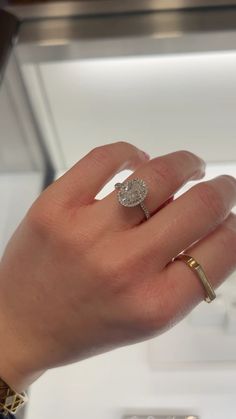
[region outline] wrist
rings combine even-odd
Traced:
[[[6,314],[1,303],[0,318],[0,329],[1,345],[0,368],[0,378],[8,384],[13,389],[19,393],[26,390],[35,380],[45,372],[45,370],[38,371],[34,364],[34,356],[33,351],[29,356],[30,350],[30,341],[28,344],[28,348],[22,347],[18,334],[20,331],[13,327],[13,324],[9,318],[7,318]]]
[[[5,345],[1,345],[0,368],[0,378],[6,382],[11,388],[20,393],[20,392],[24,391],[46,371],[44,370],[31,370],[31,364],[30,359],[24,359],[23,351],[21,352],[20,348],[10,339],[6,335],[2,340]],[[3,335],[0,333],[1,337]],[[5,349],[2,347],[5,346]]]
[[[27,330],[27,319],[23,322],[19,320],[17,304],[12,301],[9,297],[9,281],[6,279],[10,276],[4,271],[2,263],[0,263],[0,338],[1,342],[0,363],[0,378],[8,384],[13,389],[19,393],[26,390],[35,380],[46,371],[39,367],[37,365],[34,347],[32,344],[31,339],[23,330]]]
[[[37,372],[38,373],[25,374],[21,374],[17,371],[11,367],[10,368],[8,363],[4,363],[4,366],[1,361],[0,368],[0,379],[1,379],[7,383],[9,387],[10,387],[17,392],[20,393],[27,390],[28,387],[42,375],[45,371]]]

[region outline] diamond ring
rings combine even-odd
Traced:
[[[118,192],[117,197],[118,195],[118,200],[120,204],[126,207],[134,207],[139,205],[143,211],[147,220],[150,218],[150,213],[146,206],[145,207],[144,201],[148,193],[148,188],[145,182],[141,179],[134,178],[126,181],[122,183],[116,183],[115,188]]]

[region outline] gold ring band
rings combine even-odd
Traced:
[[[199,263],[191,256],[183,253],[174,258],[173,261],[178,260],[183,261],[196,273],[204,288],[206,292],[206,294],[205,301],[208,303],[212,302],[216,297],[215,291],[214,290],[211,284],[208,280],[206,275],[203,269]]]

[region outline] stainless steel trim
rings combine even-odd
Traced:
[[[17,18],[4,10],[0,10],[0,84],[3,77],[4,70],[6,66],[8,58],[12,49],[12,48],[16,41],[19,28],[19,22]]]
[[[18,162],[10,158],[7,161],[5,152],[5,158],[1,163],[0,171],[19,171],[24,170],[30,167],[33,170],[45,171],[44,185],[48,184],[54,179],[54,170],[46,150],[37,125],[36,124],[34,118],[21,75],[20,71],[18,67],[16,58],[12,50],[17,40],[19,25],[18,19],[7,12],[0,10],[0,75],[2,80],[4,71],[8,62],[7,70],[4,76],[5,88],[11,104],[12,118],[14,118],[15,124],[18,125],[25,143],[23,144],[24,148],[22,159]],[[9,149],[7,156],[11,156],[13,151],[16,155],[18,148],[23,146],[19,139],[14,137],[13,140],[15,143],[14,151]],[[8,146],[8,142],[3,144]],[[22,165],[24,161],[24,168]]]
[[[12,116],[18,124],[23,134],[25,145],[25,159],[27,167],[29,166],[33,169],[44,173],[44,180],[43,187],[45,187],[53,181],[54,177],[54,169],[39,128],[34,117],[20,71],[17,61],[16,56],[12,50],[13,46],[17,43],[20,24],[19,20],[8,12],[0,9],[0,89],[4,74],[4,80],[9,88],[7,92],[10,96]],[[11,159],[1,163],[0,171],[19,171],[26,169],[23,167]],[[15,144],[14,150],[9,150],[9,157],[12,152],[17,153],[17,149],[22,146],[18,138],[14,138]],[[7,66],[6,74],[3,73]],[[1,142],[0,144],[0,154],[1,152]]]
[[[1,163],[0,172],[5,171],[38,171],[44,173],[44,185],[48,185],[54,178],[54,169],[40,129],[35,118],[19,67],[16,55],[13,50],[10,58],[4,78],[4,82],[8,88],[7,92],[10,96],[11,108],[11,113],[10,117],[12,122],[19,128],[19,134],[13,136],[8,146],[7,135],[5,138],[3,146],[10,147],[9,153],[5,153],[9,158]],[[13,159],[12,154],[14,153],[17,159]],[[18,154],[22,157],[18,160]]]
[[[81,16],[109,14],[143,12],[147,12],[169,10],[196,9],[201,8],[208,8],[236,6],[236,0],[155,0],[81,0],[79,1],[58,2],[40,3],[33,5],[19,5],[20,1],[14,6],[8,7],[8,10],[15,14],[22,19],[33,19],[55,17],[62,17]]]
[[[27,21],[22,24],[19,42],[23,44],[30,43],[47,46],[54,45],[63,45],[75,40],[107,39],[148,36],[158,38],[167,38],[180,36],[186,33],[202,33],[221,31],[232,31],[236,29],[236,8],[228,9],[197,9],[193,11],[188,10],[163,12],[133,14],[104,16],[97,17],[95,16],[72,19],[63,18],[57,19],[47,19],[35,21]]]
[[[55,178],[55,169],[52,162],[47,146],[46,141],[42,132],[39,124],[33,110],[29,95],[26,88],[17,57],[17,54],[12,54],[12,61],[13,71],[15,71],[18,87],[19,91],[15,93],[15,98],[18,102],[17,107],[18,111],[21,116],[22,124],[24,124],[25,130],[26,141],[28,142],[28,146],[33,156],[38,167],[44,174],[42,189],[46,188],[46,187],[52,183]],[[21,100],[19,99],[21,94]]]

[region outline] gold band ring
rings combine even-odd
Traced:
[[[205,302],[209,303],[215,299],[216,295],[214,290],[211,284],[208,280],[206,275],[203,269],[199,263],[191,256],[183,253],[174,258],[173,261],[178,260],[183,261],[196,273],[204,288],[206,292]]]

